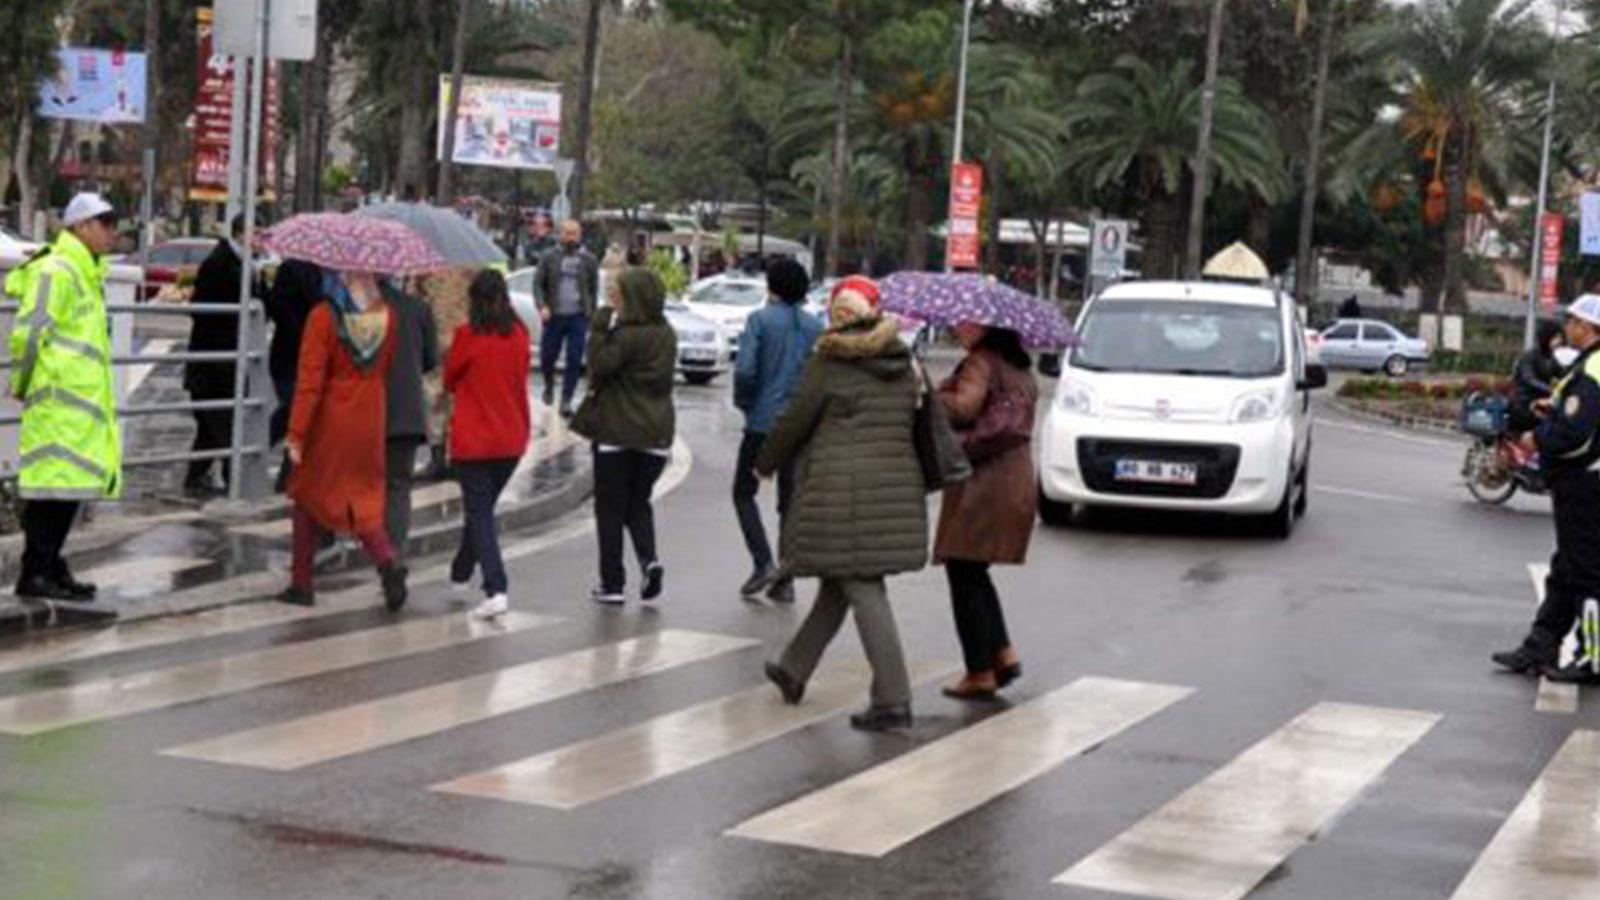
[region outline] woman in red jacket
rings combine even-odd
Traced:
[[[463,594],[475,568],[481,568],[485,599],[472,610],[473,617],[487,619],[502,615],[508,610],[507,578],[499,546],[495,513],[496,502],[527,447],[531,430],[527,384],[530,367],[530,337],[512,309],[504,277],[494,270],[484,270],[470,284],[468,322],[456,328],[444,371],[444,388],[455,398],[449,433],[451,458],[458,472],[466,518],[458,551],[451,566],[452,588]]]

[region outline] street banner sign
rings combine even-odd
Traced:
[[[90,122],[104,125],[142,123],[146,113],[147,59],[144,53],[69,47],[58,50],[58,66],[56,78],[43,82],[40,89],[39,115],[46,118]]]
[[[1542,222],[1543,237],[1541,243],[1540,293],[1542,307],[1548,311],[1555,309],[1559,299],[1559,266],[1561,257],[1564,225],[1564,216],[1559,213],[1546,213]]]
[[[462,98],[459,104],[453,162],[460,164],[524,170],[555,170],[560,148],[561,120],[561,90],[559,86],[541,83],[467,76],[463,80]],[[452,78],[448,75],[441,75],[439,96],[439,122],[448,122]],[[440,126],[437,155],[442,161],[445,133]]]
[[[1580,255],[1589,256],[1600,256],[1600,193],[1588,192],[1581,195],[1580,202]]]
[[[963,269],[976,270],[979,266],[979,223],[981,211],[983,176],[982,165],[974,163],[958,163],[952,169],[946,254],[949,267],[953,270]]]
[[[227,201],[235,69],[235,60],[215,49],[212,9],[197,9],[199,67],[194,116],[190,199],[205,202],[223,202]],[[270,199],[276,176],[277,64],[269,62],[266,77],[261,176],[264,196]],[[248,72],[246,61],[239,71]]]
[[[1115,279],[1120,278],[1125,268],[1129,226],[1128,222],[1117,220],[1093,220],[1091,227],[1092,240],[1089,276],[1096,278]]]

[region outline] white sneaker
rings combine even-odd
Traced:
[[[461,582],[448,581],[447,596],[452,602],[460,604],[468,602],[472,595],[472,584],[470,580]]]
[[[497,594],[479,603],[471,610],[470,614],[473,618],[483,620],[493,619],[506,614],[508,610],[508,597],[504,594]]]
[[[626,596],[620,592],[608,592],[601,588],[597,587],[591,591],[591,597],[592,601],[598,604],[609,606],[621,605],[626,602]]]

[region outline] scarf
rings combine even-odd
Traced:
[[[338,336],[359,370],[366,371],[372,367],[381,352],[387,332],[388,312],[384,305],[378,304],[365,311],[360,309],[343,279],[333,272],[326,272],[324,276],[324,291],[334,312]]]

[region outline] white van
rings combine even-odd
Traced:
[[[1274,289],[1215,282],[1133,282],[1110,287],[1087,304],[1077,324],[1081,342],[1065,359],[1058,389],[1043,427],[1040,472],[1041,516],[1049,524],[1065,524],[1075,507],[1116,506],[1206,511],[1258,516],[1270,534],[1286,538],[1307,508],[1311,436],[1310,391],[1327,385],[1326,369],[1307,360],[1306,341],[1292,300]]]

